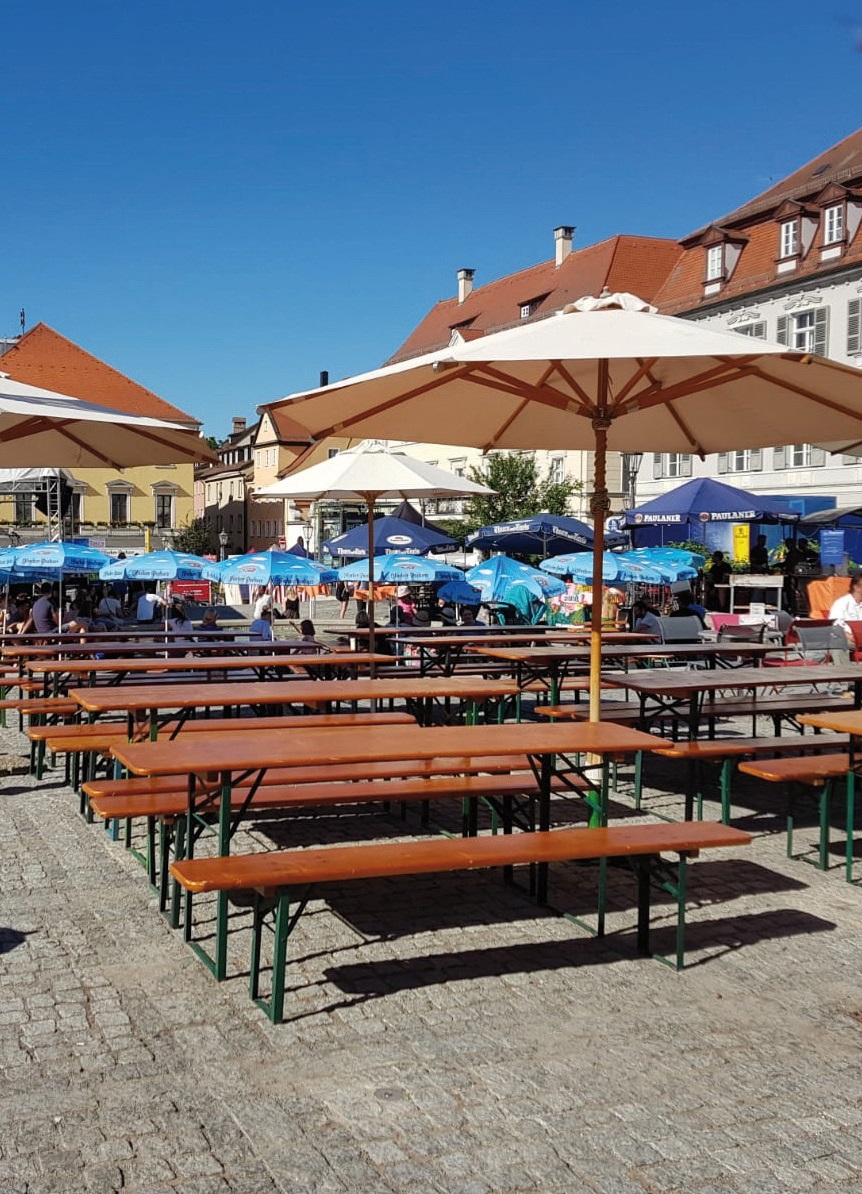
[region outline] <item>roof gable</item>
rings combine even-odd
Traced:
[[[0,357],[0,371],[7,373],[16,380],[58,392],[96,404],[137,415],[156,418],[199,427],[200,421],[182,411],[80,347],[44,323],[39,323],[21,337],[16,344]]]
[[[454,332],[468,328],[471,337],[521,323],[521,307],[535,302],[529,318],[540,318],[585,295],[598,294],[606,287],[612,291],[629,291],[650,302],[680,254],[679,243],[667,239],[630,236],[615,236],[599,244],[572,251],[559,267],[552,259],[474,289],[461,303],[455,297],[438,302],[391,357],[389,363],[447,346]]]

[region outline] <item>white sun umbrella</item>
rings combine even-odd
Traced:
[[[837,362],[659,313],[641,300],[624,294],[582,299],[550,317],[463,342],[261,408],[287,415],[319,441],[331,436],[377,436],[496,449],[592,449],[595,453],[595,490],[591,504],[596,542],[601,540],[610,502],[606,481],[606,450],[707,453],[796,442],[862,439],[862,372]],[[591,643],[590,717],[598,718],[601,651],[600,609],[595,605]],[[594,590],[599,591],[601,557],[597,552]]]
[[[11,379],[7,374],[0,372],[0,467],[42,466],[91,468],[96,467],[123,468],[144,465],[191,463],[215,460],[215,455],[196,430],[174,423],[112,409]]]
[[[310,467],[290,474],[271,485],[256,491],[255,498],[298,499],[315,500],[325,497],[333,500],[365,502],[368,514],[368,558],[374,558],[374,502],[384,499],[429,498],[450,497],[456,495],[488,495],[495,492],[487,487],[426,463],[377,441],[371,441],[357,446]],[[374,651],[373,580],[369,578],[368,608],[371,613],[369,628],[369,648]]]

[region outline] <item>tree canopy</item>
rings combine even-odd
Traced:
[[[485,459],[481,466],[470,468],[470,479],[490,487],[496,492],[492,495],[471,497],[465,507],[466,516],[461,533],[469,533],[486,525],[531,516],[542,511],[562,515],[567,513],[571,498],[582,489],[582,483],[566,478],[562,481],[554,481],[549,472],[541,476],[534,456],[508,453],[493,453]]]
[[[205,518],[196,518],[188,521],[176,531],[173,537],[173,546],[175,550],[187,552],[198,555],[202,555],[213,552],[213,546],[210,540],[210,535]]]

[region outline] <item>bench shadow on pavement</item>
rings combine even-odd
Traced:
[[[7,926],[0,925],[0,956],[10,952],[15,948],[25,943],[30,934]]]
[[[347,995],[373,999],[404,990],[517,973],[532,973],[637,960],[647,964],[649,960],[638,955],[634,928],[607,934],[604,938],[586,937],[573,925],[573,939],[498,946],[407,957],[379,969],[367,961],[327,966],[323,978]],[[835,924],[795,909],[784,909],[689,924],[686,933],[686,970],[693,969],[754,943],[833,930]],[[675,947],[675,928],[653,927],[651,941],[653,952],[671,957]],[[705,956],[691,956],[701,949]]]

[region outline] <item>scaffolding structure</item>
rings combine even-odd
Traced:
[[[73,537],[74,532],[71,500],[75,478],[68,470],[57,468],[24,468],[20,469],[0,469],[0,495],[9,495],[17,503],[18,498],[29,497],[31,507],[39,510],[46,519],[46,541],[57,542]],[[19,537],[14,527],[8,533],[13,544]]]

